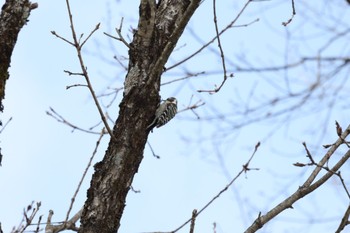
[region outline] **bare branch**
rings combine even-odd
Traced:
[[[67,222],[74,203],[75,201],[75,199],[79,191],[83,181],[86,175],[88,170],[90,167],[92,163],[92,161],[95,156],[97,152],[97,150],[103,137],[105,133],[103,128],[100,134],[100,136],[96,142],[96,145],[92,154],[86,167],[80,180],[76,190],[72,198],[71,197],[71,202],[68,210],[66,216],[65,222]]]
[[[254,67],[247,67],[245,68],[241,67],[237,67],[235,71],[238,72],[272,72],[282,70],[286,70],[288,69],[297,67],[307,62],[323,61],[328,62],[334,62],[336,61],[343,62],[343,64],[348,64],[350,61],[350,57],[301,57],[298,61],[289,63],[284,65],[267,67],[258,68]]]
[[[111,38],[122,42],[124,45],[130,49],[130,46],[128,42],[126,41],[122,35],[121,30],[122,30],[123,20],[124,19],[122,16],[121,22],[119,28],[115,28],[116,31],[119,37],[116,37],[112,35],[105,32],[104,33],[106,36],[111,37]],[[127,70],[127,68],[115,55],[114,57],[119,64],[126,70]]]
[[[199,108],[199,107],[204,105],[206,103],[201,100],[198,100],[196,103],[192,104],[193,96],[193,94],[190,99],[189,103],[186,108],[179,111],[178,112],[178,113],[181,112],[189,110],[191,110],[191,112],[198,118],[196,119],[200,119],[200,116],[196,113],[195,109]]]
[[[336,127],[336,131],[338,136],[341,137],[341,135],[343,132],[342,133],[342,128],[337,121],[335,121]]]
[[[79,40],[80,48],[78,49],[82,49],[82,48],[87,41],[92,35],[94,33],[99,29],[100,23],[98,23],[95,27],[90,33],[87,38],[83,41],[84,42],[80,44],[80,41]]]
[[[291,22],[296,14],[295,5],[294,4],[294,0],[291,0],[292,4],[292,14],[291,18],[286,21],[287,22],[282,22],[282,25],[285,26],[287,26],[290,22],[291,24]]]
[[[131,184],[130,189],[135,193],[141,193],[141,191],[140,190],[136,190]]]
[[[299,167],[308,166],[314,166],[319,167],[324,170],[328,172],[333,174],[334,175],[338,176],[341,182],[346,193],[350,200],[350,194],[345,184],[344,180],[341,175],[341,173],[340,171],[336,172],[329,169],[328,165],[326,166],[320,166],[320,165],[316,163],[308,149],[305,142],[303,142],[303,145],[307,153],[307,157],[309,158],[311,162],[307,164],[299,163],[295,163],[294,165]],[[339,136],[341,136],[340,134]]]
[[[217,39],[217,36],[215,36],[208,42],[195,52],[193,54],[186,58],[167,68],[166,67],[166,71],[167,71],[176,67],[187,61],[195,56],[202,51]],[[237,15],[224,29],[220,31],[219,35],[221,35],[226,31],[231,28],[235,26],[234,25],[238,19],[242,14],[252,0],[248,0],[245,4],[241,10]],[[258,19],[251,22],[253,23],[258,21]]]
[[[149,146],[152,153],[155,158],[160,159],[160,156],[156,154],[155,153],[150,143],[147,141],[147,145]]]
[[[130,45],[129,44],[124,38],[122,35],[121,30],[122,30],[123,20],[124,19],[122,16],[121,22],[119,28],[117,28],[115,29],[119,37],[116,37],[104,32],[104,34],[116,40],[119,40],[120,41],[130,49]]]
[[[226,81],[227,79],[227,72],[226,68],[224,52],[222,47],[221,42],[218,26],[217,20],[216,9],[216,0],[213,0],[213,7],[214,21],[216,36],[218,43],[222,65],[224,75],[222,83],[218,87],[213,90],[198,90],[198,92],[204,92],[215,93],[219,91],[221,91],[220,90]],[[233,77],[233,73],[229,76]]]
[[[302,143],[307,153],[307,157],[309,158],[312,163],[312,164],[316,164],[310,152],[307,147],[306,143],[304,142]]]
[[[84,76],[84,73],[79,73],[73,72],[66,70],[63,71],[68,74],[70,76],[75,75],[80,76]]]
[[[343,133],[342,127],[340,125],[337,121],[335,121],[336,127],[336,131],[338,136],[341,138],[341,134]],[[346,144],[346,145],[349,149],[350,147],[349,141],[348,143],[346,140],[345,140],[342,141]]]
[[[41,206],[41,202],[37,202],[36,205],[36,207],[33,207],[34,203],[33,201],[31,204],[27,206],[27,208],[23,210],[23,217],[20,223],[17,228],[14,229],[10,232],[15,233],[23,233],[32,223]],[[40,216],[39,218],[39,222],[41,220]],[[30,212],[30,215],[27,214]]]
[[[188,110],[191,110],[197,117],[199,120],[199,116],[194,112],[194,109],[199,108],[201,106],[205,105],[205,102],[201,101],[203,100],[198,100],[196,103],[192,104],[191,105],[191,101],[188,105],[188,106],[183,109],[180,110],[176,113],[180,113]],[[192,96],[191,99],[192,101]]]
[[[4,131],[7,126],[12,120],[14,118],[10,117],[1,129],[0,132],[0,134]]]
[[[57,233],[66,230],[78,231],[78,229],[75,225],[76,222],[80,219],[83,208],[82,208],[70,219],[69,220],[69,215],[71,211],[76,197],[78,193],[82,183],[86,175],[88,169],[91,165],[93,159],[97,151],[97,149],[104,134],[104,130],[102,130],[100,134],[100,136],[96,143],[96,146],[91,157],[87,166],[80,181],[76,190],[72,198],[71,199],[71,203],[67,212],[66,218],[64,222],[58,225],[53,225],[51,220],[54,213],[51,209],[49,212],[48,218],[47,220],[45,229],[45,233]],[[38,228],[40,223],[39,221]]]
[[[194,233],[195,222],[197,215],[197,211],[195,208],[192,213],[192,218],[191,220],[190,229],[189,233]]]
[[[164,82],[162,83],[161,86],[170,84],[176,82],[188,79],[192,77],[197,77],[197,76],[205,74],[205,72],[203,71],[201,72],[194,73],[192,74],[188,74],[184,77],[179,78],[171,80],[172,81]]]
[[[255,147],[254,151],[246,163],[244,164],[242,169],[219,193],[215,196],[205,205],[196,213],[196,216],[200,215],[207,207],[211,205],[214,201],[220,197],[220,195],[227,191],[230,186],[245,172],[246,172],[251,169],[249,169],[249,165],[251,161],[256,153],[260,145],[260,142],[258,142]],[[192,217],[183,224],[171,232],[172,233],[174,233],[180,230],[181,229],[190,222],[192,221]]]
[[[81,215],[83,209],[81,209],[69,220],[64,222],[64,223],[57,225],[52,225],[52,224],[51,220],[54,213],[51,209],[49,212],[48,218],[47,220],[45,229],[45,233],[56,233],[67,230],[77,231],[80,229],[74,225],[80,219]]]
[[[341,175],[341,171],[339,171],[334,175],[337,175],[339,178],[346,193],[349,199],[350,199],[350,193],[346,186],[345,182]]]
[[[58,121],[59,122],[67,125],[72,128],[73,128],[73,132],[75,130],[83,131],[82,132],[93,134],[100,134],[100,132],[92,131],[90,130],[86,130],[75,125],[66,120],[64,117],[57,113],[54,109],[50,107],[50,111],[46,111],[46,114],[52,117]]]
[[[349,218],[350,214],[350,204],[344,214],[339,226],[335,232],[336,233],[341,233],[346,226],[350,224]]]
[[[341,144],[343,144],[344,139],[349,135],[350,131],[350,124],[348,127],[338,140],[333,145],[327,152],[325,155],[317,165],[317,166],[315,169],[309,177],[305,182],[302,187],[309,187],[319,173],[322,168],[327,161],[328,161],[331,156],[338,148]]]
[[[216,222],[214,222],[213,225],[213,233],[216,233]]]
[[[350,124],[341,136],[332,146],[327,152],[307,179],[302,186],[299,187],[295,192],[269,211],[264,215],[259,214],[259,215],[252,225],[248,227],[245,233],[250,233],[255,232],[259,229],[265,224],[286,209],[291,208],[294,203],[305,196],[309,194],[326,182],[331,176],[335,174],[338,169],[350,158],[350,150],[348,150],[338,162],[324,175],[316,181],[314,182],[316,177],[323,168],[324,170],[324,165],[343,142],[343,141],[350,133]]]
[[[43,215],[40,215],[38,220],[37,227],[34,231],[34,233],[37,233],[41,231],[40,227],[41,223],[41,222]]]
[[[97,98],[91,83],[90,80],[89,74],[88,74],[86,66],[85,67],[84,62],[81,51],[82,47],[87,41],[91,36],[93,33],[99,29],[99,24],[96,25],[94,30],[92,30],[87,38],[81,43],[80,44],[80,39],[81,39],[83,35],[78,39],[76,33],[74,26],[73,19],[70,7],[69,0],[66,0],[66,4],[68,12],[70,24],[71,31],[73,39],[73,43],[64,38],[58,35],[57,34],[56,32],[52,31],[51,33],[61,39],[75,47],[77,53],[81,68],[82,72],[82,74],[75,73],[64,71],[66,72],[70,75],[82,75],[84,76],[89,90],[97,108],[101,118],[107,131],[112,138],[114,138],[114,134],[110,128],[100,105]]]
[[[70,85],[66,86],[66,88],[67,90],[74,87],[88,87],[88,85],[84,84],[73,84],[75,85]]]
[[[63,37],[62,37],[55,32],[56,31],[51,31],[51,35],[52,34],[58,38],[73,46],[74,46],[76,45],[72,42],[68,40]]]

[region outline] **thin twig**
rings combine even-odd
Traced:
[[[197,215],[197,211],[195,208],[192,213],[191,223],[190,225],[190,229],[189,233],[194,233],[195,222]]]
[[[307,155],[307,156],[313,164],[316,164],[315,161],[314,161],[312,156],[310,152],[307,147],[306,143],[304,142],[302,143],[306,151]]]
[[[84,64],[83,58],[81,52],[81,48],[83,44],[87,41],[85,40],[81,45],[77,38],[74,26],[73,19],[70,7],[69,0],[66,0],[66,3],[69,17],[72,35],[74,43],[73,44],[76,49],[81,68],[82,71],[89,89],[94,101],[99,113],[102,120],[107,131],[111,137],[112,138],[114,138],[114,135],[112,131],[109,126],[101,107],[99,103],[91,83],[90,80],[86,67]],[[98,28],[99,24],[98,24],[88,37],[89,38]]]
[[[197,119],[200,119],[200,117],[195,111],[195,109],[199,108],[201,106],[205,105],[205,102],[201,101],[203,100],[198,100],[196,103],[192,104],[191,103],[193,98],[193,94],[190,99],[189,103],[186,108],[183,109],[178,111],[177,113],[183,112],[189,110],[191,110],[194,115],[195,115]]]
[[[116,31],[119,36],[119,40],[123,42],[129,49],[130,47],[129,42],[128,44],[122,35],[121,32],[124,18],[122,16],[121,22],[119,28],[116,28]]]
[[[121,88],[112,88],[115,90],[109,93],[105,93],[98,96],[96,97],[100,98],[103,97],[107,97],[111,95],[113,95],[112,99],[109,102],[105,107],[108,108],[113,104],[117,97],[119,92],[120,91],[124,89],[124,87],[119,87]]]
[[[93,152],[85,169],[80,181],[74,194],[72,198],[71,197],[71,202],[68,210],[66,216],[65,222],[67,222],[69,218],[69,215],[72,209],[73,205],[75,201],[75,199],[79,191],[83,181],[87,173],[87,172],[91,165],[92,161],[95,156],[97,152],[97,150],[99,146],[103,136],[104,136],[104,128],[103,128],[97,141],[96,140],[96,145]]]
[[[135,193],[141,193],[141,191],[140,190],[136,190],[131,184],[130,189]]]
[[[43,215],[40,215],[38,221],[36,231],[35,229],[34,233],[37,233],[41,231],[40,226]]]
[[[75,46],[74,43],[73,43],[66,39],[57,34],[55,31],[51,31],[52,34],[62,40],[73,46]]]
[[[321,57],[323,58],[317,57],[301,57],[298,61],[292,62],[288,64],[278,66],[266,67],[262,68],[250,67],[244,68],[240,67],[236,67],[236,72],[273,72],[282,70],[286,70],[300,66],[308,62],[316,62],[320,60],[323,62],[328,62],[332,63],[333,62],[342,61],[345,65],[349,63],[350,63],[350,57],[346,56],[344,57]],[[207,71],[207,73],[211,73],[209,72]]]
[[[77,73],[66,70],[63,71],[68,74],[70,76],[75,75],[80,76],[84,76],[84,73]]]
[[[45,229],[45,233],[56,233],[67,230],[77,231],[80,229],[74,225],[80,219],[83,209],[82,207],[72,218],[67,221],[63,222],[62,224],[56,225],[52,225],[53,223],[51,220],[54,213],[51,209],[49,212],[49,214],[47,220]]]
[[[213,224],[213,233],[216,233],[216,225],[217,225],[215,221]]]
[[[227,75],[226,65],[225,60],[224,51],[222,47],[219,31],[218,26],[216,11],[216,0],[213,0],[213,6],[214,22],[216,35],[221,58],[223,70],[224,75],[222,83],[217,87],[213,90],[198,90],[198,92],[204,92],[215,93],[219,91],[221,91],[220,90],[226,81],[228,76]],[[234,74],[230,75],[233,76],[233,75]]]
[[[147,145],[149,146],[152,153],[155,158],[160,159],[160,156],[155,154],[155,153],[150,143],[147,141]]]
[[[161,86],[170,84],[176,82],[188,79],[192,77],[197,77],[197,76],[205,74],[205,71],[201,71],[203,72],[198,72],[193,74],[189,74],[184,77],[179,78],[175,79],[162,83],[161,82]]]
[[[350,194],[345,184],[344,180],[341,175],[341,171],[336,172],[332,170],[328,166],[320,166],[320,165],[316,163],[308,149],[305,142],[303,142],[303,145],[306,150],[307,154],[307,156],[310,160],[311,162],[307,164],[299,163],[299,162],[294,164],[294,165],[299,167],[308,166],[314,166],[319,167],[327,172],[331,173],[334,175],[338,176],[347,195],[350,200]],[[342,136],[340,135],[339,135],[340,137]]]
[[[100,132],[97,132],[89,130],[84,129],[77,126],[73,124],[68,121],[62,116],[56,112],[53,108],[50,107],[50,111],[46,111],[46,114],[52,117],[59,122],[65,124],[69,126],[74,130],[78,130],[86,133],[95,134],[100,134]]]
[[[69,88],[80,87],[89,87],[85,84],[72,84],[74,85],[70,85],[66,86],[66,90],[71,89]]]
[[[212,204],[215,200],[219,198],[221,194],[222,194],[229,189],[228,188],[244,173],[252,169],[249,168],[249,165],[251,161],[256,153],[260,145],[260,142],[258,142],[255,146],[254,152],[252,154],[248,160],[242,167],[242,169],[224,188],[205,205],[197,212],[196,216],[200,215],[206,208]],[[173,231],[170,232],[173,233],[174,233],[178,231],[186,225],[193,219],[191,218],[188,220],[180,226]]]
[[[323,168],[324,170],[324,165],[343,142],[343,141],[350,133],[350,124],[337,141],[336,141],[319,162],[316,167],[311,174],[306,180],[303,185],[298,188],[294,193],[278,204],[264,215],[259,214],[257,218],[247,229],[244,233],[251,233],[255,232],[272,219],[283,211],[289,208],[297,201],[302,198],[311,193],[322,185],[339,170],[350,157],[350,150],[348,150],[338,162],[324,175],[316,181],[315,180],[316,177]]]
[[[0,135],[2,133],[7,126],[12,120],[14,118],[10,117],[1,129],[0,131]]]
[[[195,52],[186,58],[169,67],[166,68],[166,72],[167,71],[176,67],[187,61],[195,56],[202,51],[211,44],[217,39],[217,35],[214,37],[204,45]],[[226,31],[231,28],[235,26],[234,25],[238,19],[242,14],[249,4],[250,2],[251,4],[252,0],[248,0],[245,4],[241,10],[237,15],[224,29],[220,31],[219,35],[221,35]],[[246,26],[247,26],[260,20],[258,19],[256,19],[249,24],[243,25]]]
[[[305,182],[303,185],[304,189],[306,187],[309,187],[315,179],[316,177],[319,173],[324,165],[338,148],[343,142],[345,138],[349,135],[350,131],[350,124],[347,129],[345,131],[340,137],[327,152],[325,155],[317,165],[317,166],[309,177]]]
[[[119,40],[119,38],[112,35],[108,33],[104,32],[102,33],[105,34],[107,36],[112,38],[116,40]]]
[[[103,33],[106,35],[116,40],[119,40],[120,41],[130,49],[130,46],[128,42],[123,38],[125,37],[123,37],[121,32],[124,18],[122,16],[119,28],[115,28],[116,31],[119,37],[116,37],[109,34],[105,32]]]
[[[32,225],[32,222],[39,210],[41,206],[41,202],[37,202],[36,205],[36,207],[33,207],[34,203],[34,201],[29,205],[28,205],[26,209],[23,210],[23,217],[20,223],[17,228],[12,230],[11,232],[14,233],[22,233],[26,230],[28,226]],[[31,210],[31,214],[29,216],[28,214]],[[40,220],[40,217],[39,218]]]
[[[92,35],[94,33],[99,29],[100,23],[98,23],[95,27],[90,33],[87,38],[83,41],[84,42],[80,44],[80,49],[82,49],[82,48],[87,41]]]
[[[345,182],[341,175],[341,172],[340,171],[335,174],[339,177],[339,178],[346,193],[349,199],[350,199],[350,193],[346,186]]]
[[[128,71],[128,69],[127,65],[126,65],[121,61],[123,60],[117,57],[118,56],[113,56],[113,57],[122,68],[126,71]],[[121,56],[121,58],[126,58],[122,56]]]
[[[336,127],[336,131],[338,136],[341,138],[341,134],[343,133],[342,127],[340,125],[337,121],[335,121]],[[345,139],[343,141],[345,145],[346,143],[346,145],[349,149],[350,147],[349,141],[348,143]]]
[[[200,107],[201,106],[206,105],[204,104],[206,103],[201,100],[200,100],[195,103],[186,107],[186,108],[179,110],[177,113],[183,112],[188,110],[192,110],[193,111],[195,109]],[[199,117],[196,113],[197,118]]]
[[[294,0],[290,0],[292,1],[292,14],[291,18],[286,21],[287,22],[282,22],[282,25],[285,26],[287,26],[290,22],[291,24],[291,22],[296,14],[295,5],[294,4]]]
[[[335,232],[335,233],[339,233],[342,232],[345,227],[346,226],[350,224],[349,218],[350,214],[350,205],[349,205],[343,216],[339,226]]]

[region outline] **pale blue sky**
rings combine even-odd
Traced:
[[[266,211],[294,192],[312,169],[291,166],[296,162],[307,162],[301,142],[305,141],[311,145],[318,145],[313,150],[319,159],[323,152],[320,145],[335,142],[334,121],[338,120],[345,128],[348,123],[349,106],[336,107],[326,119],[324,109],[309,110],[316,106],[310,105],[301,109],[301,113],[290,116],[296,120],[282,124],[287,119],[282,117],[248,126],[242,130],[232,129],[235,124],[264,113],[253,113],[243,118],[239,113],[243,109],[234,107],[236,103],[247,100],[253,86],[257,87],[251,105],[270,100],[273,95],[278,96],[283,88],[279,89],[273,85],[284,85],[280,73],[235,73],[235,78],[228,80],[220,92],[214,95],[195,92],[199,89],[210,89],[221,82],[222,74],[203,76],[164,86],[161,91],[162,97],[177,96],[180,110],[187,105],[192,95],[195,101],[200,99],[207,103],[196,112],[203,118],[199,120],[189,111],[180,114],[167,125],[150,134],[149,141],[156,153],[161,156],[160,160],[154,159],[147,145],[141,166],[134,180],[133,187],[142,193],[129,193],[119,233],[130,233],[174,230],[190,217],[193,209],[200,209],[236,175],[252,153],[256,142],[263,142],[250,166],[260,168],[243,176],[196,220],[196,232],[213,232],[213,222],[217,223],[217,233],[242,232],[254,221],[260,211]],[[6,88],[5,110],[1,118],[3,122],[13,116],[13,119],[1,136],[1,146],[4,156],[0,173],[1,196],[0,203],[0,220],[4,232],[8,232],[22,219],[22,210],[33,200],[42,202],[40,214],[45,222],[49,209],[55,210],[53,221],[63,221],[73,194],[95,146],[98,135],[79,132],[57,122],[45,113],[51,107],[71,122],[83,128],[88,128],[99,121],[99,116],[87,89],[80,87],[67,90],[65,86],[83,82],[82,77],[69,77],[62,70],[79,71],[78,61],[74,49],[50,34],[52,30],[65,37],[70,38],[69,24],[64,0],[56,1],[38,1],[39,8],[32,12],[29,23],[21,31],[12,59],[9,79]],[[138,1],[71,1],[77,34],[87,34],[101,21],[101,28],[86,45],[84,52],[91,80],[98,94],[104,93],[106,88],[121,87],[125,76],[125,71],[113,60],[113,56],[128,56],[124,45],[105,36],[103,32],[114,33],[113,28],[119,25],[121,17],[125,17],[123,31],[125,37],[131,36],[130,29],[137,27],[138,11]],[[256,67],[260,67],[284,64],[287,30],[280,24],[291,16],[290,1],[252,2],[237,24],[247,24],[259,18],[259,22],[246,27],[232,29],[221,38],[226,56],[239,66],[247,66],[246,60]],[[306,197],[294,206],[294,210],[287,210],[274,221],[263,228],[262,232],[333,232],[348,202],[337,178],[333,180],[311,197]],[[291,39],[287,47],[291,62],[300,55],[314,55],[319,44],[324,42],[319,25],[305,21],[304,13],[313,17],[308,5],[296,1],[297,14],[287,29],[299,39]],[[173,70],[163,76],[163,82],[184,76],[184,72],[221,71],[221,60],[212,52],[207,50],[183,66]],[[189,25],[204,42],[214,37],[214,30],[211,1],[204,1]],[[200,44],[187,30],[177,45],[182,48],[175,51],[169,61],[170,65],[199,48]],[[222,3],[218,2],[218,20],[221,28],[227,25],[246,1],[238,1]],[[296,69],[290,72],[294,91],[308,86],[315,79],[313,70]],[[326,10],[325,15],[339,11],[339,15],[345,15],[336,27],[340,31],[345,28],[349,11],[340,4]],[[83,205],[92,172],[91,168],[74,205],[73,214]],[[341,41],[325,52],[338,55],[340,51],[349,52],[349,47]],[[105,136],[93,163],[101,161],[109,139]],[[205,121],[206,117],[215,116],[218,112],[227,114],[228,119]],[[118,101],[108,112],[114,120],[118,113]],[[319,133],[311,133],[318,127],[325,127],[327,133],[321,138]],[[339,96],[344,97],[350,87],[347,83]],[[311,225],[307,222],[310,218],[317,222],[322,220],[323,224]],[[217,43],[209,47],[217,53]],[[281,104],[265,112],[285,107]],[[221,156],[227,172],[220,164],[219,156]],[[187,226],[179,232],[189,232]],[[267,139],[270,131],[274,132],[273,136]],[[319,102],[325,105],[328,103],[326,99]],[[320,4],[320,10],[328,8]],[[104,99],[103,104],[108,104],[108,100]],[[285,101],[286,106],[293,101]],[[335,88],[333,83],[327,87]]]

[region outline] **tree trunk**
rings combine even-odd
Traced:
[[[123,99],[120,105],[120,113],[113,130],[114,136],[110,141],[107,151],[102,161],[95,165],[95,170],[88,193],[81,219],[80,233],[97,233],[114,233],[118,231],[125,204],[126,197],[143,157],[143,152],[149,131],[145,129],[151,122],[159,100],[160,78],[164,66],[189,20],[199,5],[200,0],[161,0],[157,6],[154,0],[142,0],[139,9],[139,23],[129,50],[129,66],[124,85]]]
[[[13,50],[17,40],[18,35],[22,27],[27,23],[31,10],[38,7],[37,3],[32,4],[29,0],[6,0],[5,4],[2,6],[0,18],[0,111],[3,111],[3,106],[2,101],[5,96],[5,87],[6,81],[9,77],[8,69],[10,65],[11,58]]]

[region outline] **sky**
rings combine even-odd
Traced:
[[[229,72],[234,74],[217,94],[199,93],[200,89],[211,89],[220,84],[223,77],[217,43],[183,65],[164,73],[162,83],[205,71],[207,74],[161,86],[161,97],[177,96],[180,110],[199,100],[206,104],[195,110],[182,112],[164,127],[154,130],[148,141],[160,159],[154,158],[149,146],[145,147],[144,158],[131,186],[140,193],[129,192],[119,232],[126,233],[165,231],[174,230],[188,219],[194,209],[200,209],[216,195],[238,174],[253,152],[256,144],[260,141],[261,145],[251,163],[251,168],[258,168],[240,176],[236,182],[196,219],[196,232],[214,232],[212,223],[216,223],[216,233],[243,232],[254,220],[260,211],[264,212],[273,207],[296,190],[312,169],[292,166],[296,162],[307,162],[301,142],[306,142],[317,159],[325,153],[321,145],[336,141],[334,121],[338,120],[345,129],[348,123],[349,105],[344,101],[350,88],[345,78],[349,76],[349,70],[320,78],[341,77],[333,81],[329,81],[303,105],[299,103],[300,99],[287,98],[286,89],[295,94],[306,89],[316,80],[316,66],[309,66],[284,72],[256,73],[235,71],[235,67],[271,67],[297,60],[301,56],[316,56],[319,48],[333,37],[323,32],[342,32],[348,28],[349,7],[346,3],[311,5],[295,1],[297,13],[287,28],[280,25],[291,17],[292,9],[289,1],[264,1],[251,3],[236,24],[250,26],[234,27],[221,37]],[[81,77],[68,75],[62,71],[79,72],[79,64],[73,47],[52,35],[51,31],[70,39],[70,30],[65,1],[37,1],[40,7],[32,11],[28,24],[21,31],[12,58],[10,76],[6,86],[5,110],[1,117],[3,123],[12,118],[0,137],[3,158],[0,174],[1,197],[0,202],[0,221],[4,232],[8,232],[20,222],[24,208],[33,201],[41,201],[40,214],[46,222],[49,209],[54,211],[53,221],[64,221],[72,196],[93,152],[101,125],[92,130],[98,134],[85,133],[58,122],[46,113],[52,108],[71,123],[86,129],[99,123],[99,116],[87,89],[82,87],[65,88],[70,85],[85,83]],[[114,29],[124,19],[122,31],[127,41],[131,39],[131,29],[137,27],[138,13],[138,1],[76,1],[70,2],[77,33],[88,35],[98,22],[102,26],[86,44],[83,53],[96,93],[101,95],[122,87],[126,71],[113,57],[117,56],[123,65],[127,66],[127,48],[121,43],[105,36],[103,32],[115,35]],[[259,232],[333,232],[348,204],[348,200],[337,178],[333,178],[324,187],[294,205],[294,209],[285,211]],[[200,48],[203,43],[210,40],[215,33],[211,1],[203,1],[177,45],[166,66],[170,66]],[[246,1],[217,2],[218,28],[225,28],[239,12]],[[347,43],[340,39],[322,51],[322,55],[348,55],[349,49]],[[76,213],[84,203],[93,169],[90,168],[74,204],[72,214]],[[293,105],[298,105],[298,111],[266,120],[255,120]],[[109,138],[104,135],[92,164],[102,160]],[[118,103],[123,95],[119,92],[112,106],[107,109],[112,120],[118,116]],[[323,24],[314,19],[318,12],[324,12],[325,19]],[[100,100],[105,109],[112,99],[111,95]],[[271,100],[278,97],[282,100],[275,105],[267,105]],[[337,89],[336,97],[321,97]],[[248,114],[243,114],[246,109],[256,109]],[[178,232],[188,232],[188,225]],[[328,72],[326,65],[322,71]],[[286,77],[291,77],[288,85]]]

